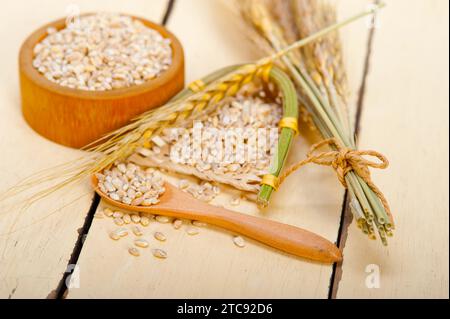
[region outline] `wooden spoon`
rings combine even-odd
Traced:
[[[326,239],[316,234],[300,228],[270,220],[239,213],[219,207],[213,206],[196,199],[184,192],[178,189],[169,183],[165,182],[165,191],[160,198],[160,203],[150,206],[138,206],[128,205],[111,199],[98,188],[98,180],[94,174],[91,181],[96,192],[107,202],[117,207],[132,211],[136,211],[192,220],[196,220],[224,228],[233,232],[241,234],[275,248],[294,255],[316,261],[327,263],[331,263],[343,260],[340,250],[336,246]]]

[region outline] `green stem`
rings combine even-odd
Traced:
[[[278,87],[282,94],[283,98],[283,117],[289,117],[298,118],[298,111],[297,96],[295,88],[289,77],[282,71],[274,66],[270,73],[270,77]],[[277,150],[272,160],[272,164],[269,173],[277,177],[278,177],[285,163],[295,132],[295,131],[290,128],[282,128],[278,142]],[[266,207],[268,204],[274,189],[268,185],[262,185],[258,195],[257,202],[260,207]]]
[[[367,198],[375,213],[377,219],[380,224],[384,224],[389,223],[391,222],[386,211],[382,205],[381,201],[379,199],[369,186],[367,184],[360,176],[357,176],[358,181],[362,188]]]

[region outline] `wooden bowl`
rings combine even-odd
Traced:
[[[65,27],[65,19],[58,20],[42,27],[29,36],[21,47],[19,55],[19,64],[22,110],[25,119],[34,130],[43,136],[60,144],[77,148],[82,147],[96,140],[105,134],[125,125],[138,115],[152,108],[161,106],[177,93],[184,87],[184,54],[182,46],[176,37],[166,29],[161,26],[141,18],[132,17],[141,21],[147,26],[158,31],[164,38],[170,38],[173,54],[172,63],[170,67],[156,78],[139,85],[107,91],[88,91],[68,88],[50,81],[37,71],[32,64],[34,56],[33,49],[35,45],[47,36],[46,28],[53,27],[59,30]]]

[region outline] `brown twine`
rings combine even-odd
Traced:
[[[392,222],[393,220],[389,205],[384,195],[380,190],[373,182],[370,174],[369,167],[380,169],[384,169],[388,167],[389,163],[386,157],[378,152],[371,150],[354,150],[341,145],[335,138],[329,138],[313,145],[307,155],[307,158],[287,168],[278,178],[278,185],[281,185],[286,178],[295,171],[307,164],[312,163],[325,166],[331,166],[336,172],[338,178],[342,185],[347,189],[347,184],[344,177],[351,171],[353,171],[366,182],[370,189],[374,192],[381,202]],[[336,150],[315,154],[315,151],[324,145],[335,146]],[[369,156],[377,158],[380,162],[375,162],[362,157]]]

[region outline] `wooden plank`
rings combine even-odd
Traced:
[[[447,1],[403,1],[388,1],[386,9],[380,14],[380,27],[376,31],[372,58],[361,126],[360,149],[378,149],[390,159],[391,165],[388,171],[374,172],[374,181],[386,194],[396,218],[397,229],[387,248],[381,247],[380,242],[369,242],[354,225],[350,226],[344,252],[343,275],[337,290],[337,298],[449,298],[448,195],[449,191],[448,152],[448,107],[449,103],[448,88],[448,37],[449,5]],[[375,266],[380,268],[380,287],[369,289],[366,285],[366,280],[373,280]]]
[[[116,228],[110,219],[95,219],[79,259],[81,285],[79,289],[69,289],[68,298],[94,297],[161,298],[202,298],[284,297],[297,298],[304,297],[327,298],[332,267],[308,262],[271,249],[249,240],[244,250],[233,246],[231,233],[212,227],[203,228],[198,236],[192,237],[185,234],[183,230],[174,230],[171,225],[152,223],[144,232],[154,248],[158,243],[150,237],[153,231],[160,230],[168,236],[167,242],[159,245],[168,252],[169,258],[165,260],[155,260],[149,251],[144,251],[142,257],[136,258],[129,255],[126,249],[132,245],[132,237],[114,243],[108,237],[108,232]],[[174,14],[170,19],[169,26],[181,40],[185,48],[187,65],[187,77],[189,82],[223,66],[252,60],[259,56],[248,42],[239,26],[239,21],[221,1],[193,0],[176,2]],[[229,206],[230,190],[215,199],[214,204],[222,204],[233,209],[306,228],[322,235],[332,241],[336,241],[343,196],[343,191],[332,170],[311,166],[289,178],[274,198],[269,211],[260,214],[252,203],[244,203],[237,208]],[[351,86],[355,93],[359,87],[364,59],[367,29],[362,21],[345,30],[343,34],[347,52],[350,56],[348,67]],[[303,158],[312,142],[302,136],[296,143],[289,162]],[[343,17],[362,9],[366,6],[358,1],[339,1]]]
[[[1,47],[0,72],[0,147],[2,151],[2,158],[0,162],[0,191],[4,191],[21,179],[36,171],[56,165],[78,157],[80,152],[57,145],[39,136],[28,127],[22,117],[20,110],[17,57],[21,43],[35,28],[67,14],[66,10],[70,4],[78,3],[82,12],[105,10],[105,3],[101,1],[92,1],[46,0],[44,1],[11,1],[4,3],[0,15],[3,26],[0,31],[0,36],[6,44]],[[47,198],[31,211],[17,220],[16,228],[20,231],[9,236],[0,236],[0,298],[37,298],[54,297],[54,291],[62,278],[78,237],[78,230],[82,225],[91,204],[93,194],[87,183],[73,188],[65,196]],[[108,3],[108,10],[147,16],[157,21],[161,19],[166,6],[166,1],[147,1],[144,0]],[[8,233],[18,214],[17,208],[2,206],[0,210],[0,234]],[[86,195],[76,202],[30,227],[24,227],[45,217],[55,209],[68,204],[73,198]]]

